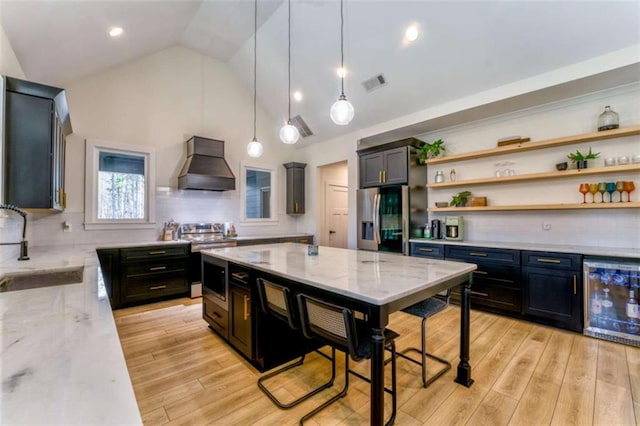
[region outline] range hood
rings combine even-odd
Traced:
[[[224,158],[224,141],[206,138],[197,136],[194,136],[187,141],[187,158],[178,178],[178,188],[183,189],[210,190],[215,191],[235,190],[235,178],[228,164]]]

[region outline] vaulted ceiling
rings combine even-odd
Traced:
[[[303,93],[303,100],[292,105],[292,115],[301,115],[315,135],[304,140],[303,145],[331,137],[580,62],[622,49],[635,47],[640,63],[640,3],[636,1],[457,1],[345,0],[345,65],[348,71],[345,83],[345,93],[356,109],[356,116],[349,126],[335,126],[327,111],[340,93],[340,82],[335,73],[340,61],[340,2],[333,0],[292,0],[292,88]],[[109,1],[98,0],[68,1],[0,0],[0,22],[27,77],[32,80],[59,86],[168,47],[179,44],[226,62],[251,91],[253,56],[253,2],[249,0]],[[258,102],[276,120],[285,120],[287,113],[287,2],[280,0],[259,0],[258,25]],[[369,92],[361,83],[382,73],[388,84]],[[405,27],[413,23],[419,27],[420,35],[414,43],[403,40]],[[110,39],[105,32],[112,25],[122,26],[125,32],[119,40]]]

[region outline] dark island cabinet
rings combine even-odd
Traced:
[[[35,212],[52,212],[65,210],[66,196],[64,186],[65,139],[72,131],[65,94],[64,90],[27,81],[6,77],[4,122],[5,126],[5,162],[4,172],[5,202]]]
[[[361,155],[359,160],[360,170],[360,188],[374,187],[386,185],[399,185],[408,183],[409,147],[405,146],[384,151]]]
[[[582,263],[582,256],[574,254],[522,251],[522,279],[524,294],[524,314],[540,322],[575,331],[582,332],[583,328],[583,312],[582,308],[583,292],[583,283],[581,271]]]
[[[187,296],[190,290],[188,279],[189,243],[178,245],[166,245],[120,248],[98,249],[97,251],[105,285],[113,309],[156,301],[169,298]]]
[[[231,264],[229,268],[230,275],[229,282],[229,343],[245,356],[249,359],[254,359],[253,326],[255,319],[252,314],[253,308],[252,288],[255,286],[255,282],[250,272],[236,265]]]
[[[290,162],[283,164],[286,170],[286,214],[305,214],[305,163]]]

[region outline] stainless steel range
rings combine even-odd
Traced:
[[[229,247],[235,247],[237,244],[235,240],[229,240],[225,238],[225,227],[223,223],[184,223],[179,226],[178,231],[178,238],[187,241],[191,242],[191,249],[189,273],[189,277],[191,284],[191,297],[199,297],[202,293],[202,286],[201,282],[202,272],[201,256],[200,251],[206,249]]]

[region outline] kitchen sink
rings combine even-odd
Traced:
[[[61,285],[79,283],[83,282],[83,267],[57,271],[41,272],[19,273],[6,275],[0,279],[0,292],[14,291]]]

